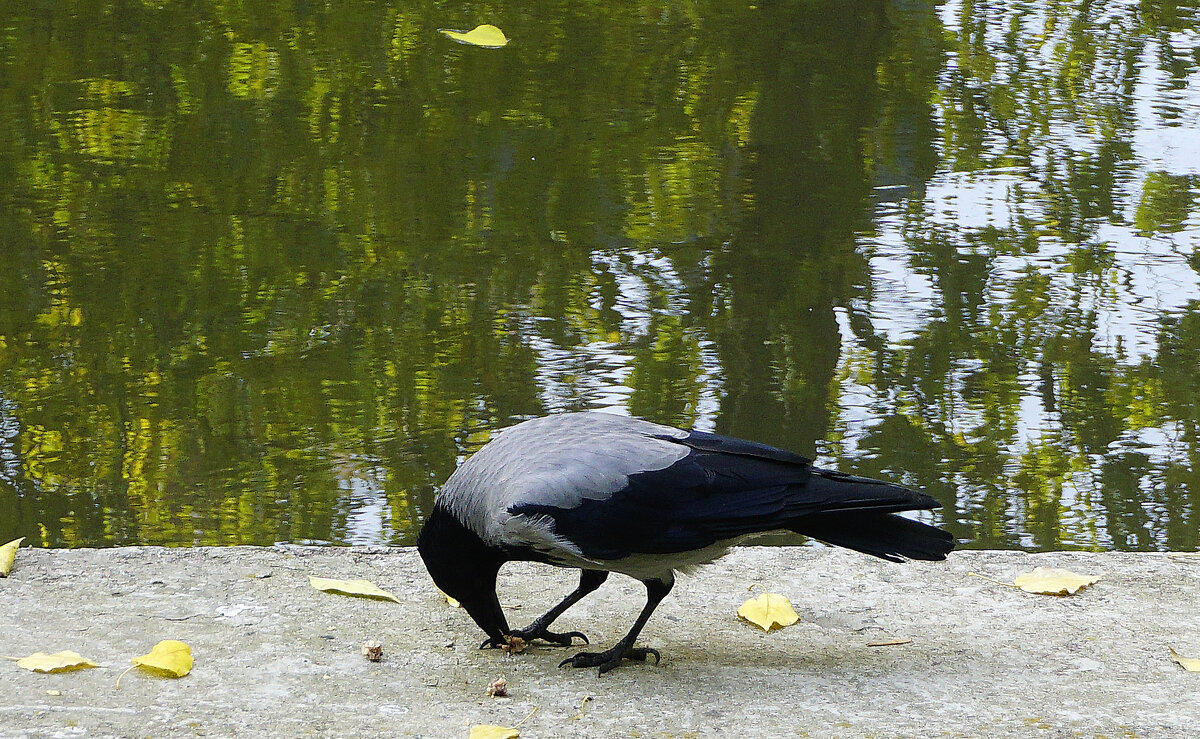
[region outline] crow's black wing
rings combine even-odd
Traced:
[[[882,512],[937,507],[933,499],[895,485],[816,469],[803,456],[757,443],[701,432],[692,432],[684,437],[658,437],[688,447],[687,454],[665,468],[628,474],[625,485],[602,497],[585,499],[570,508],[523,500],[507,510],[514,515],[547,517],[553,521],[555,533],[573,543],[585,557],[600,560],[618,559],[634,554],[663,554],[689,551],[748,534],[789,527],[806,516],[867,509]]]

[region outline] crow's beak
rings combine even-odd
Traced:
[[[498,600],[495,587],[495,576],[494,573],[489,584],[479,583],[479,587],[459,598],[459,602],[476,623],[490,637],[483,646],[502,646],[507,643],[506,637],[510,632],[506,619]]]
[[[493,646],[503,645],[510,631],[496,594],[496,582],[498,571],[505,560],[499,550],[488,546],[475,534],[462,525],[449,511],[435,505],[419,536],[418,549],[434,582],[444,593],[457,600],[485,633]]]

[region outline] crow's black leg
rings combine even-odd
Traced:
[[[562,601],[540,617],[527,627],[513,631],[512,634],[525,640],[540,639],[563,646],[571,646],[573,637],[579,637],[585,644],[590,642],[584,634],[576,631],[560,634],[549,632],[547,629],[551,623],[570,607],[600,587],[606,580],[610,573],[600,570],[582,570],[578,587]]]
[[[579,583],[576,589],[555,606],[524,628],[511,631],[509,635],[528,641],[539,639],[562,646],[572,646],[574,636],[580,638],[584,644],[589,643],[586,635],[577,631],[562,633],[555,633],[547,630],[551,623],[573,605],[600,587],[606,580],[610,573],[600,570],[582,570]],[[496,643],[494,639],[490,638],[483,643],[480,648],[503,646],[506,642]]]
[[[560,667],[568,665],[575,667],[598,667],[600,675],[620,665],[623,659],[630,659],[644,661],[653,654],[657,664],[660,658],[658,651],[651,648],[633,646],[638,636],[655,609],[671,590],[675,579],[671,576],[663,581],[659,579],[644,581],[647,591],[647,602],[628,634],[619,641],[611,648],[602,652],[581,652],[561,662]]]

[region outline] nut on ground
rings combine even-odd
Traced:
[[[501,677],[489,683],[487,690],[487,695],[495,697],[502,697],[507,696],[507,682],[505,678]]]
[[[365,641],[362,646],[362,653],[367,660],[374,662],[380,661],[382,657],[382,644],[377,641]]]
[[[505,645],[501,648],[510,654],[518,654],[526,650],[527,643],[523,638],[512,635],[505,635]]]

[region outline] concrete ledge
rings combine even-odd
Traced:
[[[0,580],[0,654],[16,656],[71,648],[101,663],[103,668],[45,676],[0,660],[0,736],[373,736],[466,737],[472,724],[514,725],[535,708],[539,709],[520,729],[522,737],[1101,737],[1193,736],[1200,716],[1200,673],[1186,673],[1169,660],[1167,646],[1200,657],[1200,558],[1160,554],[955,552],[946,563],[893,565],[842,550],[744,547],[681,581],[648,625],[641,642],[662,650],[662,664],[629,664],[605,676],[555,666],[569,651],[540,645],[519,656],[475,649],[483,636],[464,614],[436,596],[413,549],[276,547],[171,549],[140,547],[102,550],[20,550],[11,578]],[[623,634],[643,601],[640,584],[617,577],[566,614],[558,626],[583,631],[603,648]],[[512,565],[502,573],[501,597],[515,626],[529,621],[575,585],[572,573],[534,565]],[[1103,581],[1071,599],[1031,595],[968,576],[970,570],[1005,580],[1038,564],[1102,575]],[[742,623],[733,615],[754,582],[791,597],[803,622],[768,635]],[[131,672],[116,692],[112,686],[129,661],[166,637],[190,643],[197,661],[191,675],[174,681]],[[400,604],[325,594],[308,587],[307,575],[369,579],[399,596]],[[383,642],[384,661],[371,664],[359,654],[364,639]],[[510,698],[489,698],[484,688],[499,675],[509,680]],[[892,638],[912,639],[901,646],[867,647],[867,643]]]

